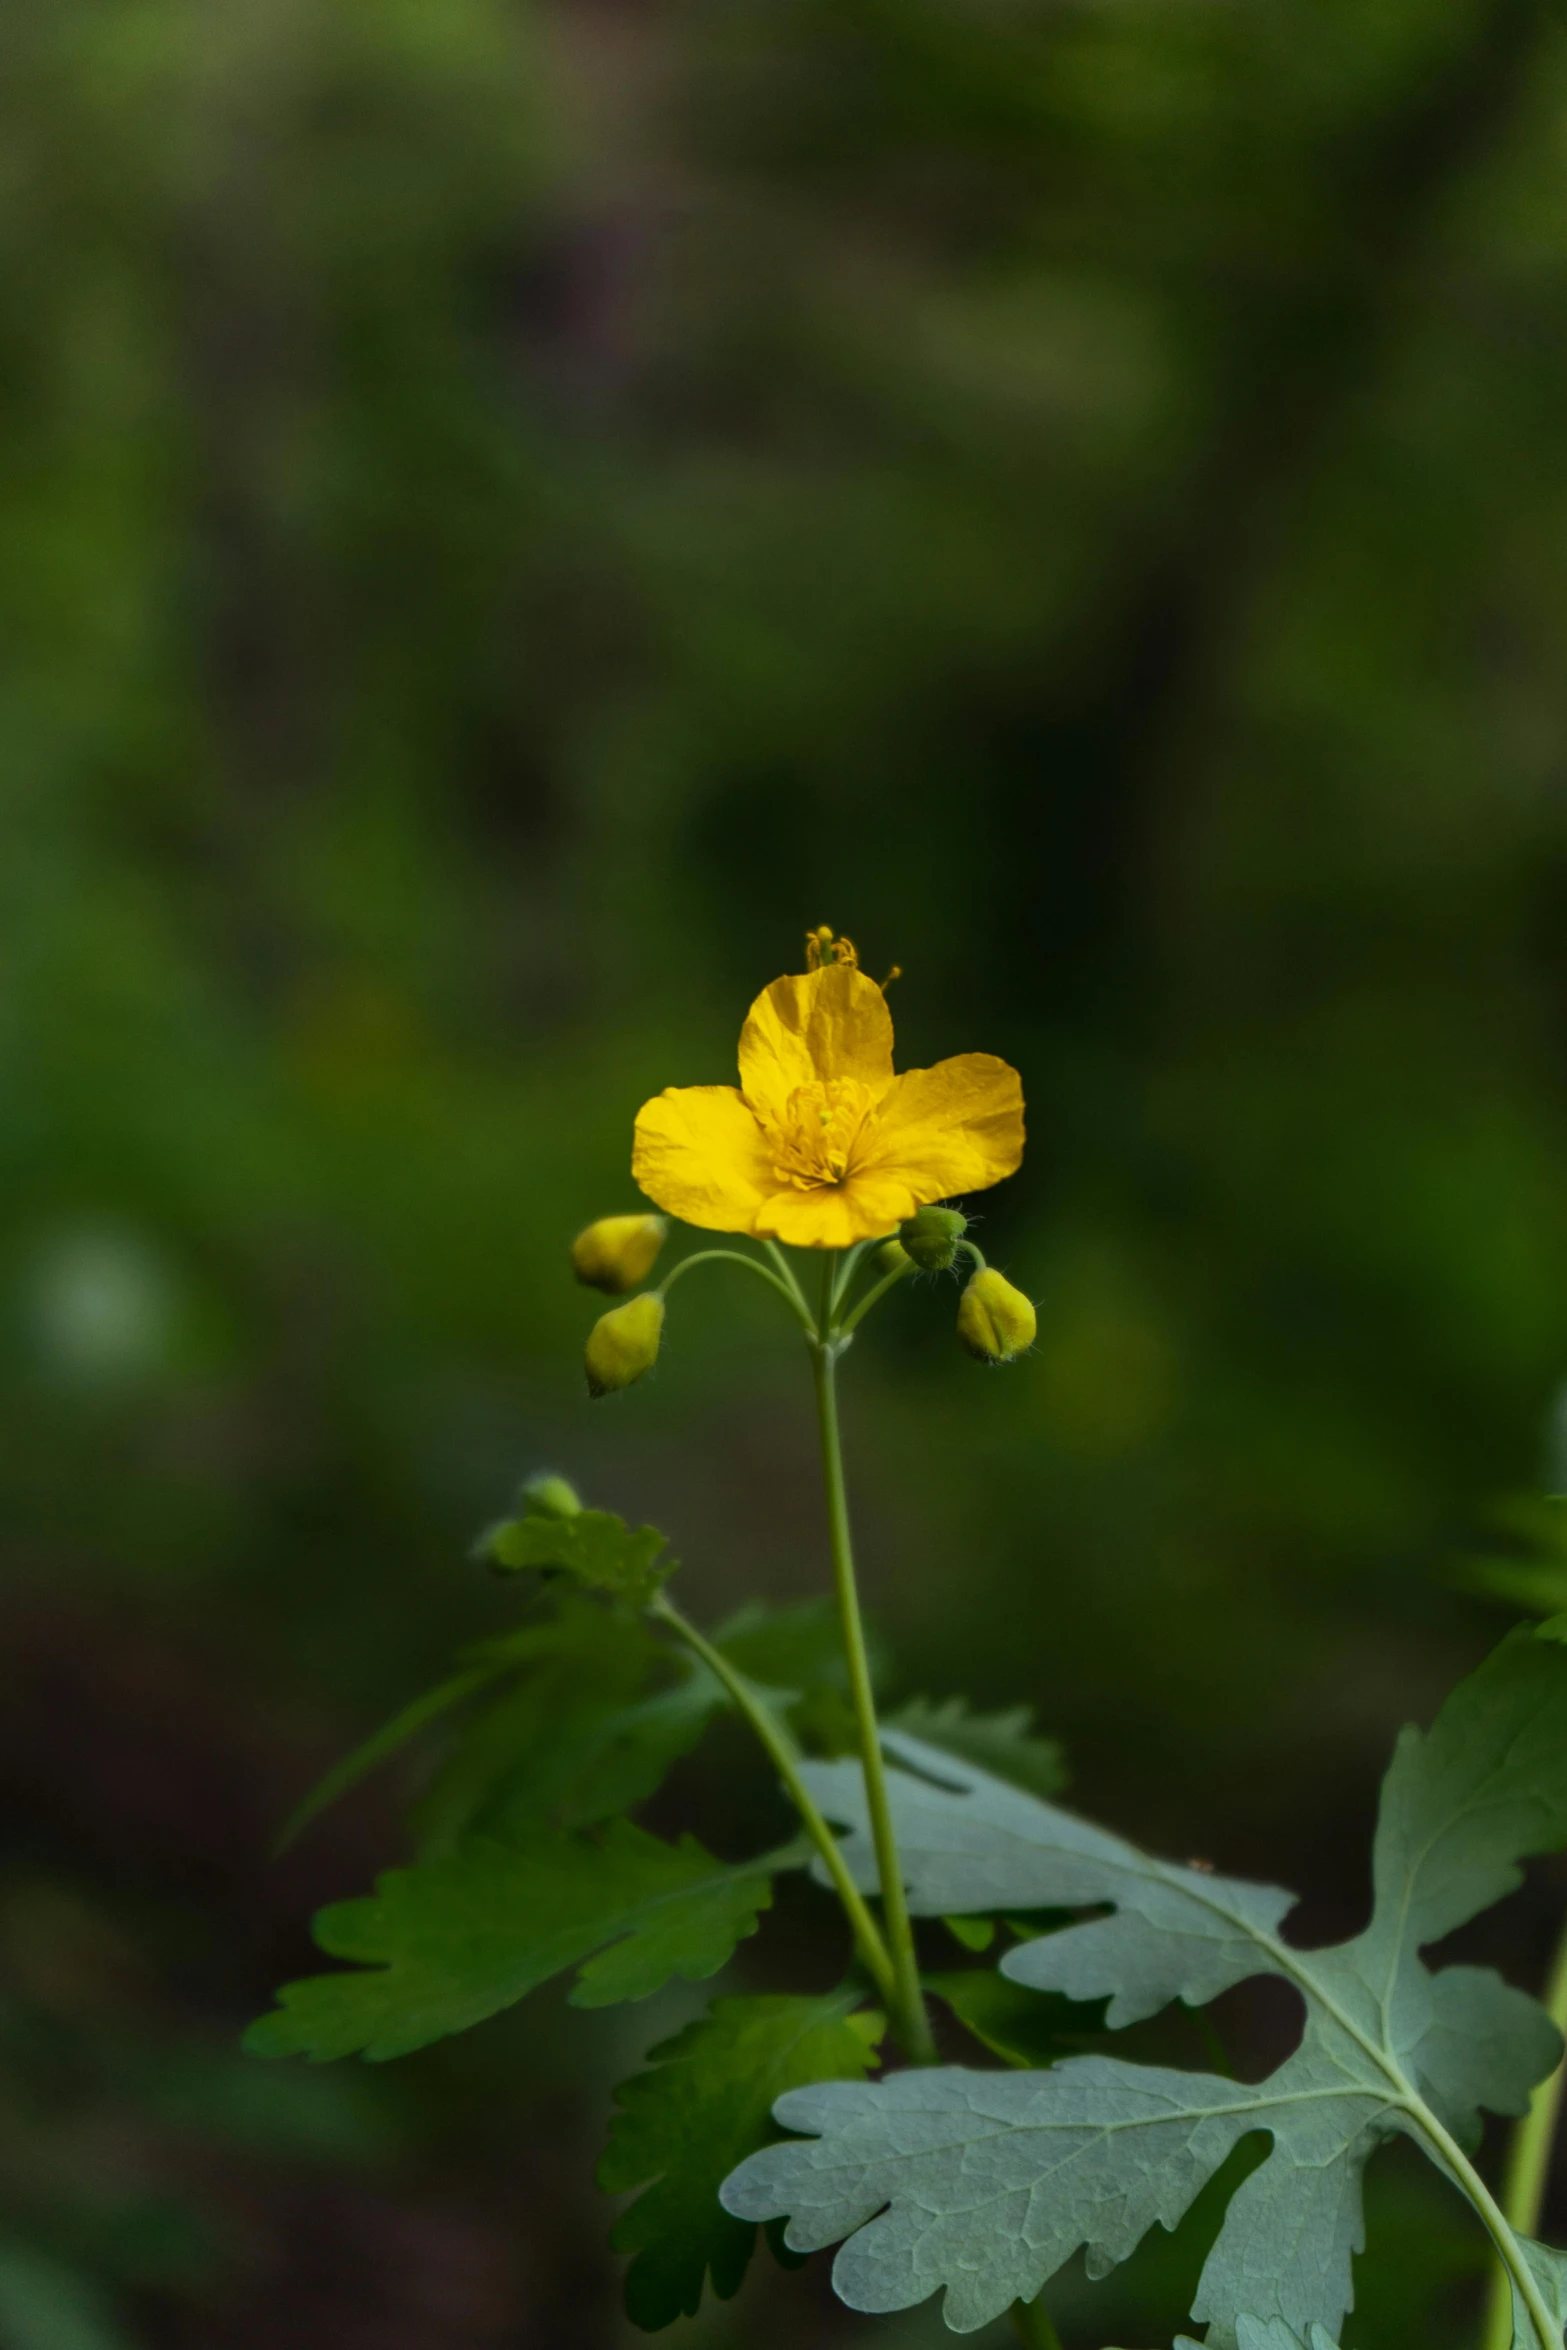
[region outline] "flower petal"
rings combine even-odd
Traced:
[[[987,1054],[967,1054],[900,1075],[882,1101],[875,1128],[857,1151],[853,1175],[906,1181],[918,1205],[987,1188],[1016,1171],[1024,1151],[1022,1080],[1006,1062]]]
[[[631,1175],[644,1193],[669,1213],[692,1225],[720,1231],[749,1232],[765,1194],[775,1188],[777,1180],[761,1126],[738,1090],[727,1085],[667,1089],[644,1105],[636,1119]]]
[[[876,983],[848,964],[831,964],[813,972],[781,976],[753,1002],[742,1031],[739,1050],[740,1078],[746,1097],[760,1112],[782,1119],[791,1093],[808,1084],[855,1078],[880,1096],[892,1082],[893,1027],[883,991]]]
[[[803,1189],[791,1187],[770,1197],[759,1210],[753,1229],[759,1236],[776,1238],[788,1245],[805,1248],[843,1248],[865,1239],[892,1233],[916,1204],[907,1183],[875,1175],[867,1177],[852,1176],[842,1184]]]

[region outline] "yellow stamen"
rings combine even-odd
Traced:
[[[823,924],[806,935],[807,971],[815,971],[834,963],[858,969],[858,954],[853,942],[846,937],[836,936],[830,926]]]
[[[780,1180],[795,1188],[809,1189],[841,1182],[850,1170],[855,1146],[876,1104],[870,1088],[853,1080],[834,1080],[799,1088],[790,1095],[783,1123],[769,1122],[773,1162]]]

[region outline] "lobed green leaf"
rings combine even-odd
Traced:
[[[820,1597],[777,1609],[750,1602],[715,1635],[716,1644],[756,1688],[769,1694],[774,1709],[798,1745],[808,1752],[830,1755],[852,1754],[858,1750],[858,1732],[851,1701],[837,1608],[831,1597]],[[881,1682],[887,1661],[871,1627],[868,1648],[873,1685]]]
[[[1321,2324],[1312,2324],[1304,2338],[1278,2319],[1263,2322],[1243,2313],[1237,2321],[1238,2350],[1340,2350]],[[1205,2346],[1194,2343],[1186,2336],[1177,2337],[1173,2350],[1205,2350]]]
[[[1097,2000],[1084,2007],[1061,1997],[1044,1997],[988,1967],[964,1967],[948,1974],[929,1974],[922,1979],[981,2045],[1008,2064],[1030,2070],[1059,2063],[1063,2056],[1082,2053],[1084,2039],[1104,2029],[1104,2002]]]
[[[848,1677],[837,1605],[830,1596],[819,1596],[777,1608],[750,1601],[714,1635],[715,1643],[746,1678],[775,1690],[796,1693],[822,1687],[847,1691]],[[886,1656],[870,1627],[868,1645],[873,1681],[879,1682],[886,1670]]]
[[[635,1607],[645,1607],[675,1570],[675,1561],[658,1564],[668,1539],[653,1527],[630,1528],[617,1514],[585,1508],[566,1518],[528,1513],[493,1528],[485,1539],[485,1554],[493,1564],[512,1570],[534,1569],[566,1573],[584,1587],[624,1601]]]
[[[1012,2067],[1044,2068],[1081,2049],[1085,2035],[1098,2033],[1103,2027],[1103,2002],[1081,2005],[1058,1996],[1046,1997],[1030,1991],[993,1969],[967,1969],[925,1976],[925,1988],[940,1997],[962,2024],[978,2040]]]
[[[580,1967],[572,2003],[589,2007],[645,1997],[674,1977],[701,1981],[719,1970],[770,1903],[772,1872],[802,1862],[804,1846],[733,1868],[717,1861],[689,1836],[670,1846],[626,1821],[616,1821],[602,1837],[565,1834],[509,1843],[475,1836],[451,1854],[382,1876],[373,1896],[330,1906],[316,1918],[315,1940],[329,1955],[361,1962],[355,1970],[307,1978],[281,1989],[278,2008],[251,2026],[244,2045],[261,2057],[302,2054],[320,2062],[358,2052],[374,2062],[398,2056],[487,2019],[560,1971]]]
[[[1418,1952],[1512,1888],[1522,1856],[1567,1843],[1567,1651],[1550,1628],[1514,1635],[1447,1700],[1430,1732],[1405,1731],[1384,1785],[1373,1863],[1375,1902],[1367,1930],[1340,1947],[1300,1952],[1277,1933],[1292,1898],[1279,1890],[1153,1860],[1128,1844],[908,1738],[889,1736],[891,1796],[914,1909],[926,1914],[1053,1904],[1109,1907],[1110,1913],[1021,1946],[1001,1962],[1012,1982],[1077,1999],[1109,1998],[1111,2025],[1137,2020],[1177,1997],[1193,2005],[1251,1974],[1275,1974],[1301,1992],[1307,2017],[1299,2048],[1267,2081],[1253,2085],[1096,2056],[1071,2058],[1047,2072],[985,2075],[954,2067],[792,2093],[775,2110],[782,2124],[815,2135],[753,2156],[724,2184],[725,2207],[758,2221],[790,2214],[788,2241],[802,2251],[846,2237],[833,2277],[851,2307],[904,2308],[945,2286],[948,2324],[967,2331],[1034,2295],[1080,2245],[1095,2276],[1125,2257],[1153,2223],[1173,2227],[1242,2136],[1265,2130],[1272,2150],[1236,2191],[1201,2277],[1192,2315],[1209,2323],[1207,2350],[1265,2350],[1338,2332],[1352,2299],[1351,2258],[1362,2244],[1361,2171],[1375,2146],[1395,2131],[1412,2137],[1452,2177],[1479,2131],[1480,2108],[1516,2114],[1561,2055],[1561,2038],[1541,2008],[1484,1968],[1427,1969]],[[807,1766],[816,1799],[851,1830],[844,1851],[861,1885],[876,1885],[859,1772],[842,1763]],[[1541,2250],[1528,2256],[1559,2299],[1563,2256]],[[1547,2350],[1521,2320],[1519,2350]]]
[[[554,1621],[533,1631],[524,1666],[504,1693],[470,1720],[415,1810],[415,1826],[422,1857],[450,1849],[470,1831],[511,1839],[540,1827],[588,1826],[634,1807],[654,1792],[674,1760],[696,1742],[714,1712],[728,1701],[714,1677],[672,1657],[640,1621],[568,1590]],[[649,1689],[652,1676],[672,1669],[678,1677],[667,1687]]]
[[[614,2247],[635,2254],[626,2278],[626,2305],[633,2322],[649,2332],[696,2313],[707,2277],[720,2299],[736,2293],[751,2259],[756,2228],[726,2212],[718,2201],[718,2185],[739,2160],[777,2135],[770,2115],[774,2100],[790,2088],[809,2081],[862,2078],[873,2066],[885,2019],[872,2011],[855,2012],[861,1994],[849,1990],[821,1998],[782,1996],[720,1999],[703,2018],[651,2052],[649,2067],[616,2090],[619,2106],[597,2174],[599,2186],[612,2193],[648,2188],[616,2223]]]

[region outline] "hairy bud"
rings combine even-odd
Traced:
[[[974,1358],[991,1363],[1008,1362],[1032,1346],[1037,1332],[1037,1317],[1033,1303],[993,1268],[982,1268],[969,1280],[960,1300],[956,1329],[961,1343]]]
[[[644,1280],[659,1253],[667,1233],[667,1219],[653,1214],[629,1214],[600,1218],[581,1231],[572,1244],[571,1259],[577,1281],[615,1296],[634,1289]]]
[[[665,1311],[664,1300],[657,1292],[647,1292],[600,1316],[589,1336],[584,1354],[589,1391],[595,1398],[622,1390],[643,1376],[657,1360]]]
[[[967,1229],[967,1218],[959,1211],[938,1206],[922,1206],[899,1227],[898,1240],[906,1254],[920,1270],[934,1272],[948,1270],[954,1262],[958,1244]]]

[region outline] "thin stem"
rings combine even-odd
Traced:
[[[966,1252],[973,1258],[976,1271],[982,1271],[987,1269],[986,1259],[978,1246],[970,1239],[964,1237],[958,1241],[957,1248]]]
[[[891,1270],[866,1293],[839,1326],[839,1337],[845,1339],[851,1337],[859,1324],[889,1290],[907,1277],[915,1268],[911,1259]]]
[[[1567,2084],[1566,2060],[1534,2090],[1529,2110],[1512,2135],[1500,2201],[1507,2223],[1521,2235],[1533,2237],[1538,2229],[1564,2088]],[[1482,2350],[1510,2350],[1514,2335],[1511,2287],[1505,2269],[1493,2276]],[[1567,2031],[1567,1933],[1564,1929],[1555,1954],[1542,2000],[1558,2029]]]
[[[830,1288],[825,1319],[829,1325],[837,1325],[844,1302],[867,1244],[862,1241],[851,1246],[838,1257]]]
[[[784,1299],[808,1333],[813,1331],[814,1325],[796,1284],[790,1279],[786,1282],[755,1259],[737,1251],[722,1249],[701,1250],[678,1262],[659,1286],[658,1294],[663,1296],[690,1270],[705,1263],[722,1262],[743,1267],[765,1282]]]
[[[840,1341],[829,1323],[834,1269],[830,1259],[823,1266],[822,1323],[811,1353],[821,1442],[831,1555],[886,1930],[897,1991],[893,2010],[906,2055],[916,2064],[934,2063],[936,2051],[920,1983],[917,1958],[893,1826],[855,1573],[836,1395],[835,1360]]]
[[[807,1334],[814,1334],[815,1324],[803,1292],[788,1259],[777,1241],[766,1239],[762,1244],[765,1251],[772,1260],[779,1277],[787,1289]]]
[[[661,1593],[653,1602],[648,1612],[675,1634],[721,1682],[760,1740],[773,1763],[829,1875],[845,1911],[859,1954],[889,2010],[897,2010],[898,1985],[884,1939],[849,1871],[841,1847],[800,1778],[795,1757],[774,1716],[723,1654]]]
[[[1009,2313],[1015,2330],[1027,2350],[1063,2350],[1060,2337],[1041,2297],[1030,2301],[1014,2300]]]

